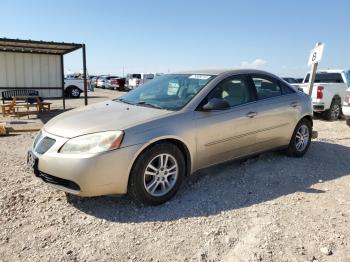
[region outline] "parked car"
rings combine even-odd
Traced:
[[[116,78],[111,78],[106,80],[105,83],[105,87],[106,89],[121,90],[119,91],[125,90],[125,78],[119,77],[114,77]]]
[[[298,83],[297,79],[289,77],[283,77],[282,79],[291,84],[295,84]]]
[[[346,92],[343,101],[343,105],[342,110],[347,124],[350,128],[350,87],[349,87]],[[350,73],[348,70],[348,78],[350,81]]]
[[[96,87],[99,88],[105,89],[106,88],[106,84],[107,80],[109,80],[113,78],[118,78],[118,76],[104,75],[102,75],[97,78]]]
[[[138,73],[134,74],[136,73],[132,74],[128,74],[126,78],[126,81],[129,89],[133,89],[137,87],[142,84],[146,83],[146,82],[155,78],[155,74],[150,74]]]
[[[129,193],[136,201],[146,204],[155,205],[163,203],[171,198],[178,190],[185,177],[201,169],[227,161],[271,150],[284,149],[289,156],[300,157],[306,153],[310,145],[312,136],[313,116],[311,97],[297,90],[279,78],[267,72],[255,70],[207,71],[202,70],[163,75],[114,100],[95,104],[63,113],[48,122],[37,136],[28,154],[28,162],[32,167],[36,176],[52,186],[72,194],[83,196],[92,196]]]
[[[346,90],[350,85],[349,71],[345,70],[324,70],[317,73],[315,78],[315,82],[312,94],[313,110],[322,114],[324,118],[330,121],[336,120],[340,117],[342,110],[342,99],[344,96]],[[309,93],[308,85],[309,79],[309,74],[307,74],[302,84],[298,84],[295,86],[302,89],[305,93]]]

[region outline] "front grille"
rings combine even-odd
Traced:
[[[74,182],[69,180],[57,177],[41,172],[40,171],[38,175],[37,173],[37,177],[41,178],[44,182],[56,185],[59,185],[72,190],[79,191],[80,191],[80,186]]]
[[[37,144],[34,149],[35,152],[39,154],[43,154],[47,152],[54,144],[56,141],[57,140],[48,137],[44,137],[44,138],[37,142]]]

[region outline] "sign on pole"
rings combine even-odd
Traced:
[[[319,42],[317,42],[315,47],[311,52],[309,57],[308,66],[311,66],[311,70],[309,78],[309,86],[308,84],[309,95],[311,96],[313,91],[313,87],[316,75],[318,64],[321,61],[323,53],[324,47],[325,45]]]
[[[308,66],[312,66],[310,65],[320,62],[322,58],[323,54],[324,47],[325,45],[323,44],[321,44],[317,46],[311,51],[308,62]]]

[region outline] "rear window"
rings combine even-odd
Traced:
[[[315,83],[344,83],[343,79],[340,73],[318,73],[316,74]],[[309,81],[310,74],[307,74],[306,78],[305,79],[304,83],[308,83]]]
[[[136,78],[141,79],[141,74],[133,74],[132,73],[131,78]]]
[[[283,78],[285,81],[292,84],[297,83],[296,79],[292,78]]]

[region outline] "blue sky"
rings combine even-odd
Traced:
[[[185,69],[216,68],[257,67],[284,76],[303,76],[307,70],[307,61],[310,50],[318,40],[326,44],[324,56],[319,68],[350,68],[350,36],[348,32],[349,22],[350,1],[346,0],[321,1],[311,0],[307,1],[297,0],[290,1],[256,0],[233,1],[185,0],[167,1],[163,0],[143,1],[126,0],[122,1],[84,0],[69,1],[25,0],[1,0],[0,37],[85,43],[87,47],[87,63],[89,72],[98,74],[107,73],[121,74],[124,66],[125,72],[168,72]],[[81,53],[76,53],[65,56],[65,69],[73,72],[81,70]]]

